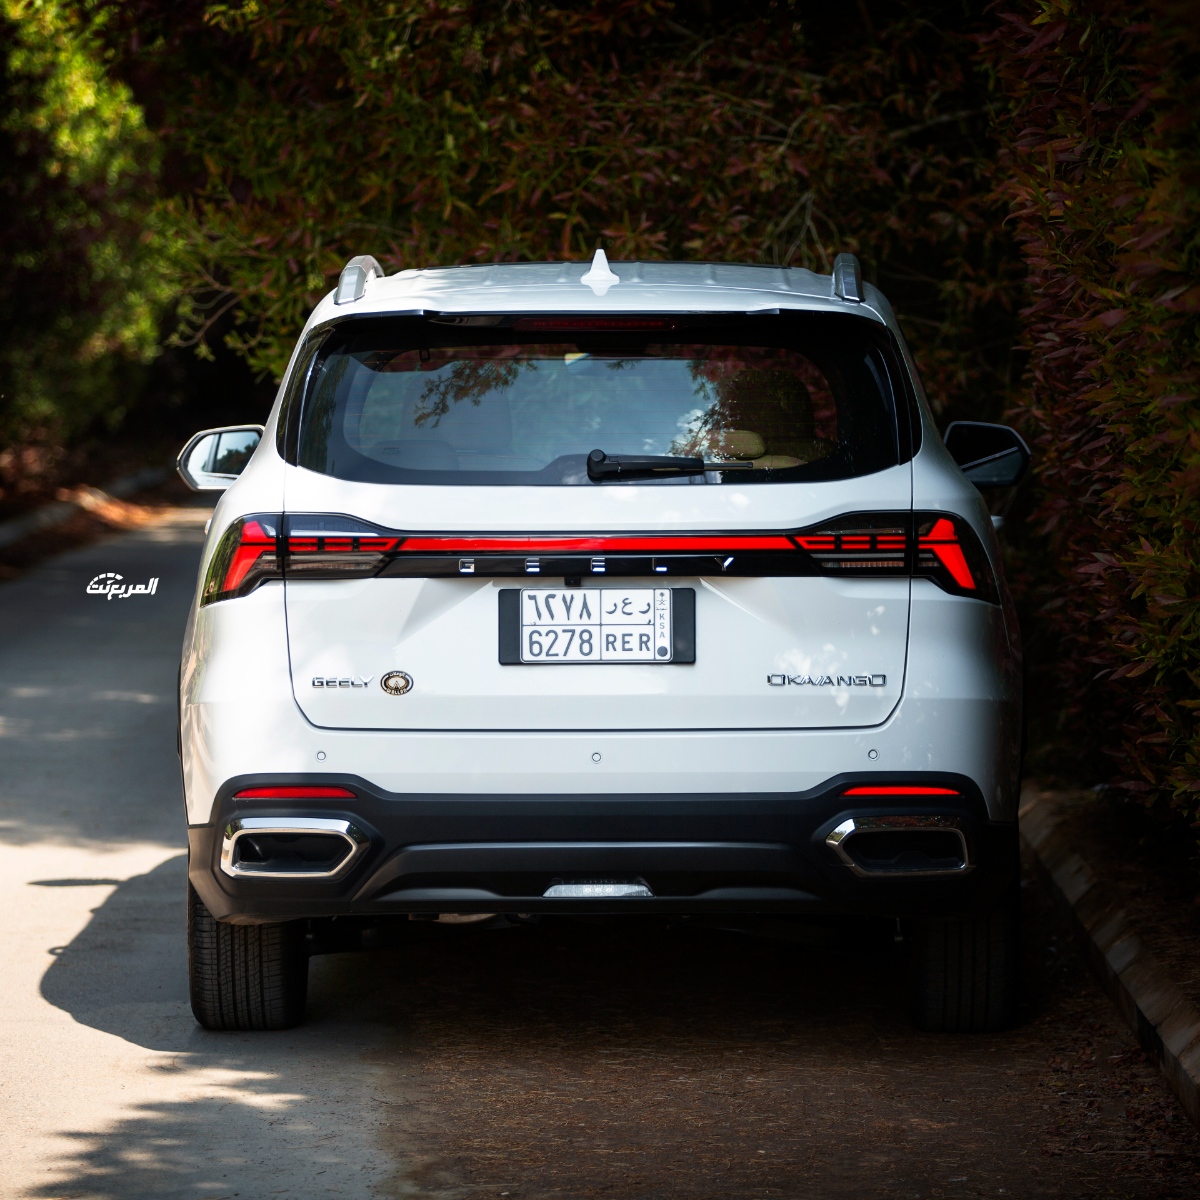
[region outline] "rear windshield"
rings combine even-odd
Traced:
[[[845,479],[882,470],[902,460],[904,395],[886,331],[858,316],[802,314],[743,318],[606,318],[585,329],[573,318],[505,318],[500,325],[453,324],[410,318],[353,320],[337,327],[322,341],[308,374],[293,462],[342,480],[407,484],[615,486],[590,480],[586,457],[597,449],[610,456],[654,455],[703,459],[705,472],[655,478],[654,485],[739,484]]]

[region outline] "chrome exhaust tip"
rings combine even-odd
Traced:
[[[955,817],[917,814],[888,814],[876,816],[855,816],[842,821],[825,837],[825,842],[856,875],[863,877],[905,877],[958,875],[973,869],[966,837],[959,819]]]
[[[225,827],[222,840],[220,866],[223,873],[234,878],[311,879],[334,879],[343,876],[370,845],[369,837],[349,821],[342,819],[307,817],[246,817],[232,819]]]

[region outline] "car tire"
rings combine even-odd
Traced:
[[[986,916],[956,921],[914,920],[908,929],[911,1013],[914,1023],[922,1030],[940,1032],[990,1032],[1011,1026],[1016,1016],[1019,967],[1019,897],[1015,887],[1003,903]]]
[[[199,1025],[213,1031],[259,1031],[289,1029],[303,1021],[307,988],[308,955],[302,923],[294,922],[247,925],[235,925],[216,921],[189,882],[188,891],[187,933],[191,1008]]]

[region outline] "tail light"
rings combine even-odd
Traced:
[[[945,591],[997,603],[998,592],[994,571],[974,530],[961,517],[934,513],[858,515],[794,535],[794,540],[821,568],[821,574],[855,575],[860,574],[880,575],[908,573],[931,580]]]
[[[841,519],[826,526],[794,535],[794,541],[821,567],[821,573],[852,574],[864,573],[905,574],[910,562],[911,513],[885,513],[876,515],[858,515]]]
[[[281,579],[281,565],[278,543],[279,515],[256,514],[236,519],[224,532],[209,563],[201,593],[201,605],[247,594],[267,579]]]
[[[324,580],[390,576],[425,578],[444,576],[601,578],[727,575],[757,577],[792,576],[924,577],[949,593],[997,602],[997,581],[979,538],[962,518],[942,513],[885,512],[853,515],[794,533],[557,534],[424,534],[408,536],[350,517],[333,514],[251,515],[234,521],[222,536],[208,569],[201,604],[246,594],[268,579]]]
[[[201,596],[201,605],[248,594],[264,581],[286,577],[328,579],[367,577],[377,574],[403,539],[366,522],[337,515],[301,515],[253,514],[233,521],[222,536],[210,562]]]
[[[947,592],[997,602],[998,590],[995,575],[978,537],[968,524],[959,517],[944,514],[918,513],[914,515],[916,539],[916,558],[913,575],[929,578]]]
[[[332,579],[368,577],[376,574],[404,539],[368,523],[344,516],[290,514],[285,517],[285,569],[288,577]]]

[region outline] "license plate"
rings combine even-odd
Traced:
[[[670,588],[573,588],[569,589],[522,589],[520,595],[520,661],[524,663],[671,662],[673,649],[672,592]]]

